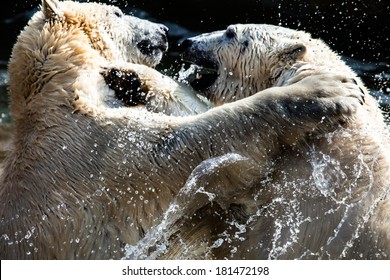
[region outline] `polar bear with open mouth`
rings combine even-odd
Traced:
[[[212,249],[209,256],[216,258],[257,259],[390,259],[390,157],[388,129],[375,99],[367,93],[364,104],[351,121],[341,124],[339,129],[308,136],[294,145],[280,145],[272,147],[277,154],[273,159],[273,168],[265,179],[249,192],[237,197],[228,210],[233,213],[229,220],[214,218],[211,210],[197,223],[178,230],[187,233],[187,243],[182,240],[175,245],[179,248],[183,244],[196,248],[200,238],[192,238],[190,234],[200,236],[203,231]],[[234,24],[223,30],[200,35],[186,40],[181,44],[183,60],[192,63],[188,78],[193,88],[206,97],[216,106],[226,106],[270,88],[282,88],[298,77],[338,72],[356,80],[360,87],[364,88],[359,78],[322,40],[313,38],[308,33],[266,24]],[[293,127],[299,127],[300,120],[294,118],[298,115],[285,114],[283,119],[292,122]],[[274,139],[262,140],[262,145],[274,144]],[[311,111],[302,106],[302,116]],[[223,231],[217,230],[223,228],[220,224],[226,225]],[[290,131],[283,134],[288,138]],[[254,147],[249,144],[248,151]],[[263,126],[256,129],[261,132]],[[275,93],[275,100],[280,97]]]
[[[0,259],[120,259],[123,255],[126,244],[136,244],[152,227],[160,222],[163,214],[185,184],[190,175],[210,159],[238,153],[244,160],[234,164],[235,176],[228,176],[223,193],[227,199],[242,191],[245,186],[251,186],[251,178],[241,178],[241,174],[248,174],[248,161],[256,163],[256,174],[269,174],[271,160],[280,156],[280,150],[298,141],[308,133],[316,134],[316,130],[337,128],[339,122],[347,122],[361,106],[362,96],[359,87],[343,75],[329,74],[308,77],[284,87],[267,89],[248,98],[188,117],[170,116],[152,112],[145,106],[129,106],[143,99],[143,94],[134,96],[132,92],[116,92],[120,87],[109,78],[110,69],[138,63],[150,66],[156,65],[167,47],[166,30],[164,26],[125,15],[116,7],[94,3],[61,2],[54,0],[42,0],[42,9],[34,15],[17,39],[9,63],[9,85],[12,115],[15,126],[15,135],[12,148],[4,162],[4,169],[0,178]],[[211,178],[207,182],[213,187],[218,187]]]

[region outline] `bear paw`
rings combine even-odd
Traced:
[[[145,105],[148,91],[145,87],[138,74],[132,71],[128,70],[123,70],[116,68],[111,68],[101,73],[105,80],[108,86],[115,92],[115,96],[127,106],[134,106],[142,104]]]

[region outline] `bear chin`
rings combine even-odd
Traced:
[[[202,67],[196,65],[192,65],[190,68],[194,69],[194,72],[190,74],[187,80],[193,89],[200,92],[204,92],[211,88],[215,83],[215,82],[219,76],[218,74],[218,70],[217,69]]]
[[[211,58],[207,57],[202,54],[198,56],[185,51],[183,51],[181,57],[183,61],[191,64],[190,68],[186,72],[184,79],[190,84],[193,89],[199,92],[204,92],[211,88],[215,83],[219,75],[219,66],[218,62]],[[180,47],[185,50],[187,40],[185,40]]]

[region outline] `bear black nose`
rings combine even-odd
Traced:
[[[162,32],[166,35],[168,34],[169,28],[166,26],[162,24],[160,24],[160,28]]]
[[[192,46],[193,42],[191,39],[186,39],[184,40],[180,43],[179,48],[181,52],[185,52],[186,51]]]

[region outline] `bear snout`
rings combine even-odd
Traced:
[[[179,46],[179,50],[181,54],[181,59],[184,61],[190,62],[192,63],[196,61],[196,55],[193,49],[194,41],[190,39],[185,39]]]
[[[155,52],[158,51],[164,52],[168,50],[168,39],[167,35],[168,31],[168,27],[167,27],[163,25],[158,25],[158,28],[159,27],[157,31],[152,33],[149,32],[145,33],[144,38],[138,42],[136,46],[140,51],[143,54],[147,56],[151,56],[155,55]]]
[[[193,43],[194,42],[190,39],[186,39],[182,41],[182,44],[181,42],[179,46],[180,50],[180,51],[184,52],[191,48],[191,47]]]
[[[162,37],[161,39],[144,39],[137,43],[137,47],[140,51],[143,54],[147,56],[153,56],[155,51],[159,51],[163,52],[167,51],[168,47],[168,42],[166,37]]]
[[[160,29],[162,33],[165,37],[166,39],[167,37],[167,36],[169,29],[168,27],[162,24],[159,24]]]

